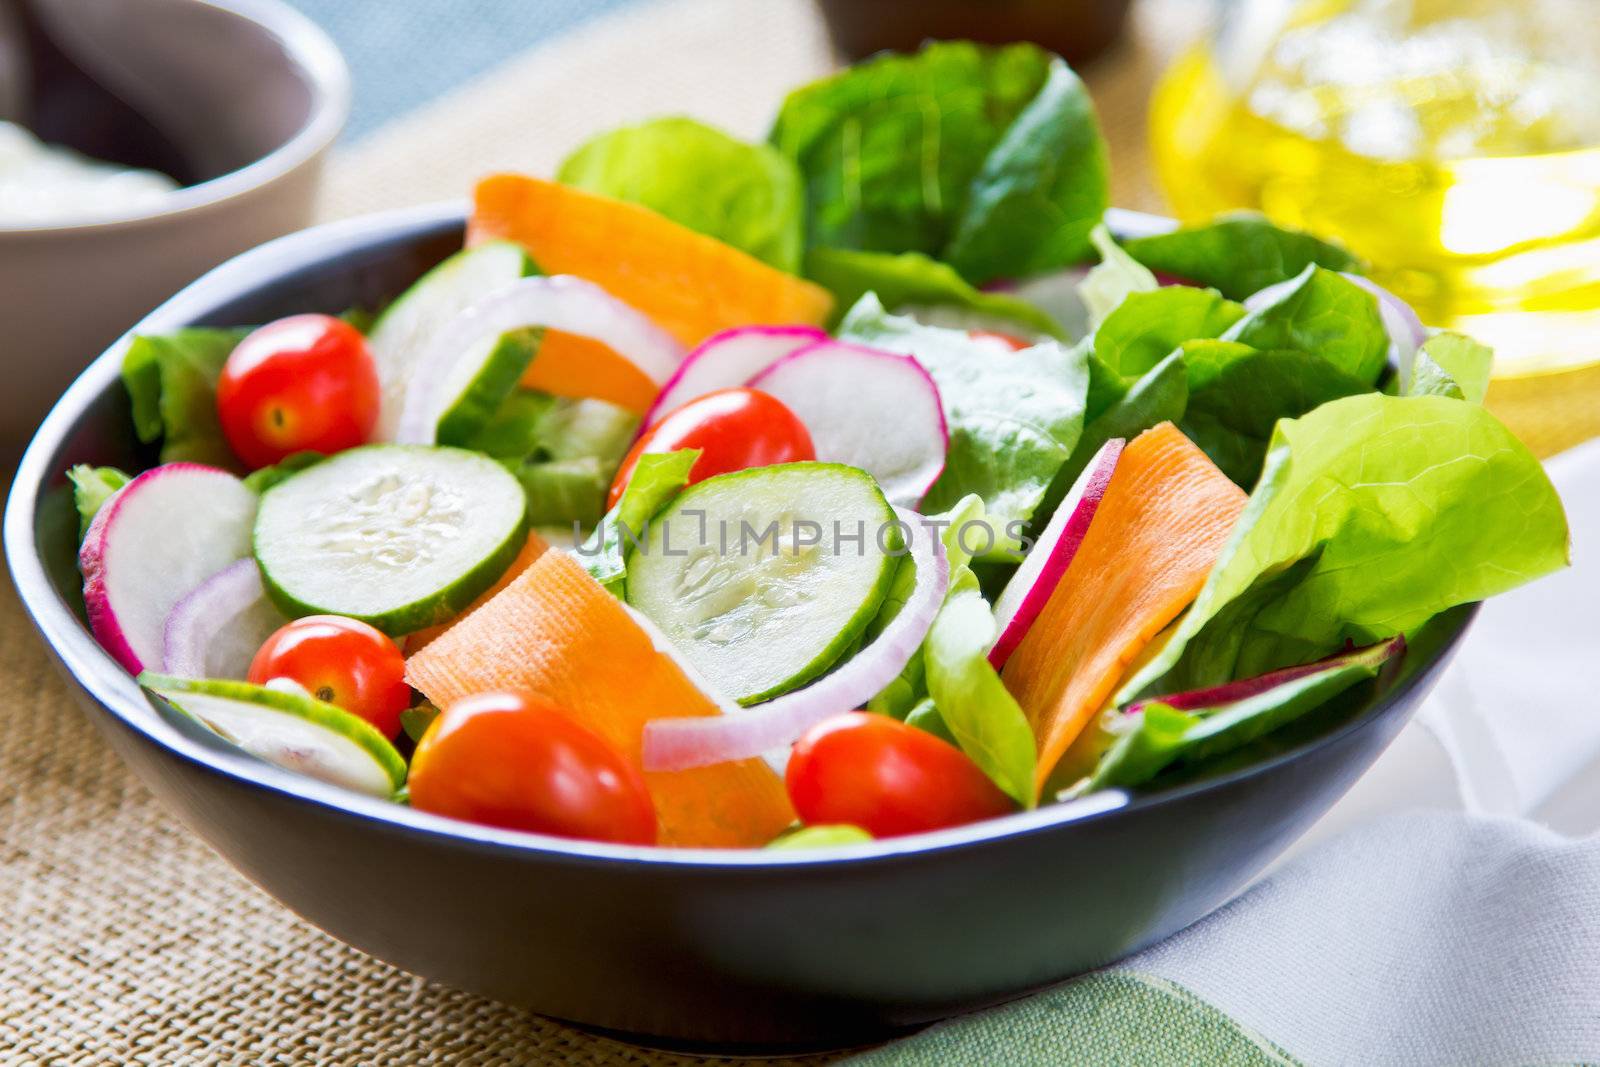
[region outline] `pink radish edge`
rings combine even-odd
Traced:
[[[737,327],[719,332],[699,344],[687,355],[663,385],[641,421],[638,433],[642,434],[667,412],[714,389],[742,386],[779,360],[802,348],[827,339],[826,333],[817,327],[768,325]],[[748,339],[770,339],[775,343],[771,358],[740,365],[736,376],[729,377],[709,389],[684,386],[684,380],[727,346]]]
[[[1103,444],[1076,480],[1025,559],[995,601],[994,613],[1000,633],[987,658],[997,670],[1003,667],[1045,607],[1082,544],[1114,474],[1126,441],[1115,437]]]
[[[917,507],[943,473],[948,461],[950,434],[942,396],[934,378],[912,354],[889,351],[868,346],[825,338],[797,349],[773,363],[746,383],[750,388],[764,389],[763,382],[780,373],[785,367],[823,351],[841,351],[864,358],[896,361],[912,370],[924,381],[933,401],[940,451],[938,464],[910,504]],[[819,451],[818,460],[830,459]],[[778,399],[787,403],[783,396],[775,393]],[[808,422],[808,428],[813,430],[813,438],[818,435]]]
[[[188,474],[217,475],[237,484],[235,476],[219,468],[192,462],[175,462],[161,465],[141,473],[114,494],[99,510],[91,522],[79,551],[79,567],[84,579],[84,599],[90,629],[103,648],[126,669],[135,674],[149,666],[160,667],[159,663],[145,664],[133,646],[132,639],[112,602],[107,565],[109,542],[120,517],[131,501],[137,500],[138,488],[159,479]],[[181,589],[173,598],[174,602],[188,589]]]
[[[1387,640],[1359,648],[1342,651],[1310,663],[1280,669],[1258,676],[1185,692],[1139,699],[1123,708],[1124,714],[1136,714],[1152,703],[1161,703],[1179,710],[1192,710],[1230,704],[1268,691],[1279,686],[1328,669],[1368,660],[1380,665],[1404,654],[1406,647],[1405,637],[1398,635]]]

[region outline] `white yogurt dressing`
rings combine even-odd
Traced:
[[[46,144],[16,123],[0,121],[0,227],[52,223],[70,223],[123,215],[155,206],[179,185],[169,177],[156,171],[135,169],[92,159],[66,148]]]

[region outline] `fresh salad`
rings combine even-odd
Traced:
[[[167,715],[187,717],[263,761],[453,819],[577,838],[646,845],[793,848],[931,831],[1107,789],[1153,790],[1261,757],[1291,732],[1365,705],[1431,618],[1563,567],[1569,544],[1562,506],[1536,459],[1482,405],[1492,353],[1466,336],[1430,331],[1340,248],[1247,215],[1137,237],[1107,229],[1107,156],[1085,88],[1061,60],[1035,47],[944,43],[876,58],[791,92],[764,143],[746,143],[684,117],[604,133],[575,151],[553,179],[497,174],[477,184],[465,245],[386,307],[133,339],[123,369],[136,433],[156,462],[141,473],[74,467],[87,617],[94,634]]]

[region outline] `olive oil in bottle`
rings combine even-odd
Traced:
[[[1427,324],[1460,329],[1496,347],[1498,381],[1490,401],[1536,446],[1548,451],[1600,432],[1600,11],[1588,0],[1240,0],[1227,8],[1219,32],[1181,59],[1159,85],[1150,114],[1153,150],[1162,186],[1179,217],[1194,220],[1239,207],[1261,210],[1279,222],[1337,238],[1372,265],[1374,278],[1412,303]]]

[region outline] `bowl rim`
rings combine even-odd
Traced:
[[[307,80],[311,98],[309,114],[296,132],[265,155],[214,178],[172,190],[146,208],[76,219],[0,225],[0,237],[75,234],[132,227],[193,212],[267,185],[296,170],[331,145],[345,126],[351,106],[351,76],[345,59],[329,35],[309,17],[282,0],[186,0],[193,5],[213,8],[244,20],[279,42],[289,59]]]
[[[136,333],[168,330],[201,321],[215,308],[279,283],[315,263],[350,255],[387,243],[405,244],[464,224],[465,206],[455,201],[376,213],[313,227],[263,244],[212,269],[154,310],[92,362],[59,399],[39,427],[17,467],[3,518],[3,544],[18,598],[49,649],[76,685],[119,725],[195,768],[321,811],[326,815],[364,822],[377,832],[426,834],[442,845],[533,856],[547,862],[777,872],[913,860],[953,849],[982,846],[1177,803],[1303,759],[1353,733],[1370,727],[1434,675],[1456,651],[1479,607],[1468,604],[1427,665],[1404,676],[1370,708],[1325,733],[1244,767],[1147,795],[1110,790],[1064,803],[1052,803],[977,823],[904,837],[804,850],[728,849],[619,845],[570,839],[456,821],[343,789],[278,768],[221,742],[185,732],[147,700],[132,676],[97,643],[53,586],[38,549],[34,520],[43,491],[63,478],[54,458],[90,403],[119,381],[123,354]],[[1116,211],[1128,229],[1165,228],[1168,220]]]

